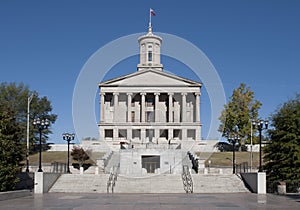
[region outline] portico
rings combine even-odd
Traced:
[[[201,141],[200,102],[201,88],[202,84],[197,82],[168,73],[163,71],[163,66],[160,62],[160,49],[162,41],[161,37],[154,35],[150,26],[147,34],[139,38],[140,54],[140,62],[137,66],[137,71],[131,74],[105,81],[99,84],[100,92],[100,121],[99,126],[100,140],[112,145],[118,145],[122,143],[134,144],[136,146],[151,142],[158,144],[179,144],[183,141]]]

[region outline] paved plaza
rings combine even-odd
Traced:
[[[300,209],[300,196],[279,196],[270,194],[264,195],[260,195],[248,193],[230,194],[79,194],[57,193],[48,193],[41,195],[34,195],[26,197],[0,201],[0,209],[17,209],[19,210],[24,209],[28,210],[33,209],[62,210],[88,210],[92,209],[103,210],[112,210],[116,209],[121,210],[140,210],[161,209],[184,210],[190,209],[197,210],[208,209],[212,210],[217,209],[228,209],[232,210],[241,209],[292,209],[290,210]]]

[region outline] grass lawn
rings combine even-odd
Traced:
[[[54,162],[67,163],[67,159],[68,155],[67,156],[67,151],[44,151],[46,152],[42,152],[42,163],[50,164]],[[88,159],[85,163],[89,163],[93,164],[95,159],[100,158],[106,153],[95,152],[91,154],[93,155],[92,156],[89,161]],[[37,154],[30,155],[29,160],[31,165],[38,165],[39,159],[39,153],[35,153]],[[72,162],[76,163],[77,162],[72,160],[72,156],[70,154],[70,160],[71,164]],[[25,163],[25,160],[22,162]]]
[[[211,165],[212,167],[221,166],[232,166],[232,160],[233,152],[215,152],[206,160],[205,164],[207,165],[208,160],[211,160]],[[235,155],[236,163],[239,164],[243,162],[248,162],[249,167],[250,165],[250,152],[235,152]],[[258,167],[259,161],[259,153],[257,152],[253,152],[253,167]],[[201,153],[197,153],[197,155],[201,157]]]
[[[228,167],[232,166],[232,152],[214,152],[216,153],[212,153],[210,157],[206,160],[206,166],[209,159],[210,161],[211,159],[211,166],[214,167],[224,167],[228,166]],[[49,152],[45,151],[47,152],[42,152],[42,163],[50,164],[53,162],[67,163],[67,152],[65,151],[53,151]],[[238,164],[244,162],[248,162],[249,167],[250,165],[250,152],[236,152],[236,163]],[[93,164],[95,159],[100,158],[106,153],[94,152],[90,160],[86,161],[86,163],[90,163]],[[30,164],[33,165],[38,165],[39,157],[39,153],[35,153],[37,154],[30,155],[29,160],[30,158]],[[259,153],[255,152],[253,152],[253,167],[257,167],[259,163]],[[206,156],[207,158],[207,155],[200,154],[202,153],[197,153],[197,155],[201,157]],[[76,163],[76,161],[73,161],[71,155],[70,157],[70,161],[72,164],[72,162]],[[22,162],[25,163],[25,161]]]

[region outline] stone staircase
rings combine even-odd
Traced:
[[[134,178],[122,176],[119,176],[116,182],[116,184],[114,190],[115,193],[185,193],[183,186],[182,180],[180,174],[161,174],[157,175],[152,175],[144,177]]]
[[[49,191],[50,192],[54,192],[75,193],[106,193],[107,191],[107,183],[109,176],[109,174],[97,174],[99,175],[91,174],[62,174],[54,184]]]
[[[250,191],[245,187],[243,182],[237,175],[231,174],[192,174],[194,193],[245,193]]]
[[[109,161],[108,162],[107,166],[105,168],[105,173],[110,173],[113,168],[114,167],[119,165],[120,161],[120,155],[118,151],[113,151],[112,155]]]
[[[114,189],[114,193],[185,193],[183,186],[182,179],[180,174],[161,174],[157,175],[151,175],[135,178],[128,177],[120,175],[118,177]],[[109,174],[63,174],[52,187],[49,192],[81,193],[107,193],[107,182],[109,178]],[[249,191],[244,185],[241,179],[237,176],[232,174],[228,175],[223,174],[219,175],[213,174],[192,174],[193,184],[193,193],[247,193]]]

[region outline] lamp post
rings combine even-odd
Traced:
[[[253,120],[251,120],[250,125],[251,123],[250,134],[250,172],[252,172],[253,162],[253,128],[252,124]]]
[[[27,130],[26,143],[27,141],[26,146],[26,171],[28,174],[29,170],[29,127],[30,123],[29,125],[30,109],[30,104],[34,95],[33,92],[30,96],[29,98],[28,96],[27,107]]]
[[[233,173],[234,175],[236,170],[235,163],[235,150],[236,146],[235,148],[236,142],[240,139],[238,134],[236,132],[235,134],[229,135],[229,137],[228,141],[231,143],[232,143],[233,154],[233,158],[232,162],[233,166],[232,164],[233,169]]]
[[[232,142],[233,154],[233,158],[232,162],[233,166],[233,174],[235,174],[235,149],[236,142],[240,139],[238,133],[239,129],[237,125],[234,128],[234,132],[231,134],[229,134],[228,140],[231,144]]]
[[[257,172],[261,172],[263,171],[262,168],[262,131],[264,128],[265,125],[265,129],[268,129],[268,121],[266,120],[258,120],[260,121],[255,122],[257,121],[252,121],[252,124],[255,129],[256,126],[259,132],[259,148],[260,146],[259,151],[259,171]]]
[[[42,146],[41,142],[42,140],[42,132],[43,130],[48,128],[49,124],[50,124],[48,119],[42,120],[39,119],[41,118],[36,118],[38,119],[34,119],[33,125],[39,130],[39,167],[38,172],[43,172],[41,164],[41,160]]]
[[[62,134],[63,136],[63,140],[66,140],[68,143],[68,152],[67,167],[67,173],[70,173],[69,164],[70,161],[69,150],[70,141],[73,140],[74,140],[75,136],[75,135],[73,132],[72,134],[68,133],[64,133]]]

